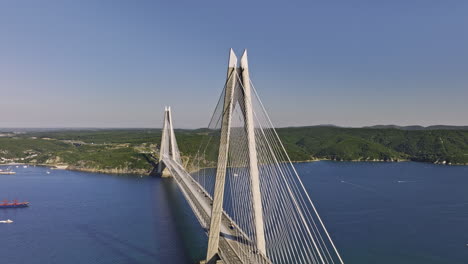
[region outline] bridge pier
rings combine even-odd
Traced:
[[[167,178],[172,177],[172,176],[168,170],[163,170],[163,172],[159,175],[163,178]]]
[[[172,175],[168,169],[167,170],[166,166],[163,161],[160,161],[157,165],[158,168],[157,171],[156,175],[161,177],[162,178],[167,178],[172,177]]]

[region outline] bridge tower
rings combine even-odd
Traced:
[[[245,50],[240,60],[239,67],[236,55],[231,48],[230,52],[225,91],[223,113],[221,123],[221,131],[213,201],[206,261],[210,263],[215,260],[218,253],[221,221],[223,210],[223,203],[229,147],[232,115],[234,106],[238,103],[241,109],[245,122],[245,126],[249,156],[249,161],[248,161],[250,177],[253,215],[254,219],[255,235],[255,241],[257,249],[262,253],[266,255],[266,247],[263,218],[259,173],[257,151],[256,149],[254,119],[252,105],[252,98],[250,80],[248,65],[247,51]]]
[[[164,168],[166,167],[163,160],[165,158],[169,158],[175,161],[180,162],[180,156],[177,145],[173,128],[171,109],[170,107],[165,107],[163,127],[162,130],[160,151],[158,167],[156,172],[163,177],[171,177],[171,174]]]

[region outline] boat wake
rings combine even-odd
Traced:
[[[398,180],[397,183],[410,183],[415,182],[417,181],[412,181]]]
[[[342,180],[341,179],[341,183],[349,184],[350,185],[363,190],[370,192],[379,194],[379,192],[377,190],[373,189],[357,184],[349,182]]]

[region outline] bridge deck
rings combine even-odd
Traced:
[[[265,255],[253,252],[251,252],[247,244],[249,240],[248,238],[242,235],[241,239],[236,239],[239,234],[243,234],[242,230],[232,221],[226,213],[223,214],[221,229],[221,235],[219,245],[219,255],[224,262],[229,264],[248,263],[271,264],[271,263]],[[207,232],[207,225],[209,227],[212,204],[212,199],[208,194],[190,175],[181,165],[169,158],[163,158],[164,163],[171,173],[181,190],[202,226],[203,226]],[[229,227],[231,223],[235,226],[234,230]]]

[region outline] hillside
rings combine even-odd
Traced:
[[[277,131],[283,140],[293,160],[300,160],[308,157],[320,159],[345,160],[382,160],[386,161],[406,159],[416,161],[421,161],[439,163],[468,164],[468,130],[410,130],[392,129],[358,128],[316,127],[300,127],[296,128],[281,128]]]
[[[426,127],[418,125],[407,126],[389,125],[374,125],[376,126],[363,127],[366,128],[370,128],[385,129],[392,128],[404,130],[468,130],[468,126],[460,126],[442,125],[438,125],[426,126]]]
[[[391,128],[345,128],[326,126],[316,126],[314,127],[297,127],[281,128],[277,130],[290,156],[293,161],[304,161],[320,159],[327,159],[341,161],[390,161],[407,160],[420,161],[444,164],[463,164],[468,165],[468,130],[459,129],[415,130],[407,130]],[[150,173],[158,154],[157,150],[160,142],[160,130],[154,129],[96,129],[94,130],[70,130],[10,133],[2,133],[0,139],[0,163],[23,163],[53,165],[59,165],[70,169],[108,173],[127,173],[146,174]],[[197,151],[202,140],[209,131],[200,130],[177,130],[176,134],[180,150],[185,157],[192,157]]]

